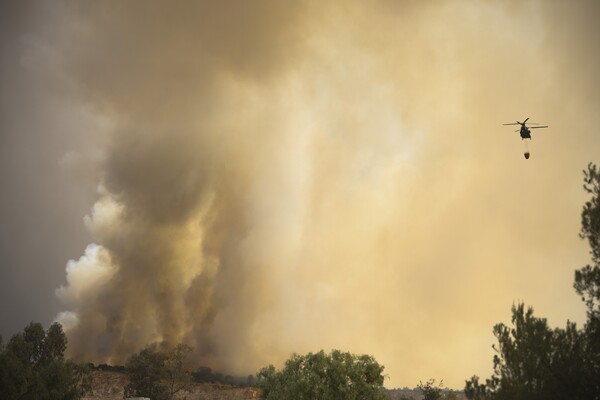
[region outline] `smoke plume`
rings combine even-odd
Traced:
[[[523,211],[523,192],[532,203],[556,187],[558,174],[543,174],[544,151],[534,146],[529,170],[521,172],[523,157],[515,136],[501,130],[501,123],[532,115],[542,122],[561,106],[547,99],[548,81],[564,68],[545,51],[544,16],[537,13],[537,3],[435,2],[436,6],[410,2],[283,2],[274,0],[251,2],[182,1],[69,2],[61,47],[65,67],[83,102],[109,122],[110,132],[103,140],[98,198],[85,222],[94,240],[80,259],[67,263],[67,284],[55,291],[68,309],[58,317],[68,327],[69,353],[82,360],[120,364],[149,343],[169,347],[183,341],[193,347],[195,362],[243,375],[287,358],[290,353],[333,348],[374,354],[391,375],[409,385],[432,375],[458,386],[467,375],[447,371],[451,361],[463,359],[467,347],[482,355],[468,367],[474,374],[490,362],[491,327],[522,292],[533,302],[545,292],[544,280],[564,282],[573,272],[564,264],[581,250],[577,245],[561,247],[567,236],[576,242],[577,220],[561,214],[564,203],[544,202],[549,214]],[[578,185],[579,168],[589,160],[576,160],[576,170],[562,181]],[[560,272],[529,286],[542,267]],[[531,68],[529,58],[515,57],[514,49],[547,62]],[[524,85],[537,85],[539,91],[516,99]],[[543,229],[548,214],[555,215],[556,230]],[[574,297],[555,318],[562,318],[578,300]],[[578,206],[580,198],[574,193],[567,202]],[[506,222],[519,220],[518,230]],[[549,259],[539,257],[550,248]]]

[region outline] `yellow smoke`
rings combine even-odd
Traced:
[[[181,341],[193,346],[197,362],[243,375],[284,360],[292,353],[334,348],[375,355],[396,384],[412,385],[431,376],[457,387],[473,373],[488,374],[491,366],[492,325],[508,315],[513,300],[526,295],[534,306],[547,296],[547,287],[558,282],[566,300],[554,316],[559,321],[575,314],[579,299],[569,297],[574,255],[582,253],[577,241],[577,216],[556,213],[565,205],[550,201],[543,205],[544,211],[526,212],[524,205],[539,204],[556,185],[556,175],[546,174],[542,146],[526,172],[518,146],[519,137],[503,131],[500,124],[523,116],[524,108],[546,123],[555,104],[545,101],[544,82],[559,68],[550,62],[531,68],[530,59],[515,56],[515,47],[535,58],[544,57],[544,18],[535,12],[540,3],[406,2],[239,2],[183,1],[170,4],[147,2],[71,3],[72,36],[63,44],[66,69],[80,86],[82,99],[115,125],[105,149],[98,200],[87,222],[95,243],[80,260],[68,263],[67,284],[56,292],[68,308],[70,354],[89,361],[119,363],[152,342],[169,347]],[[562,182],[578,182],[580,169],[588,159],[573,159],[574,170]],[[542,88],[514,104],[515,96],[526,83]],[[580,199],[575,191],[564,199],[576,214]],[[556,309],[551,300],[541,313]],[[548,229],[547,216],[552,215],[554,229]]]

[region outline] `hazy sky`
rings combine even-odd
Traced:
[[[275,1],[183,1],[13,2],[0,9],[0,329],[5,339],[33,320],[48,324],[57,318],[68,330],[70,356],[88,361],[119,363],[151,342],[169,346],[182,341],[194,346],[194,361],[234,374],[250,374],[271,362],[278,366],[293,353],[333,349],[370,354],[386,367],[386,386],[410,386],[433,377],[459,389],[472,374],[489,377],[492,365],[493,324],[510,320],[511,305],[522,300],[554,326],[585,319],[584,306],[572,288],[574,270],[588,263],[588,246],[578,238],[583,201],[582,171],[589,161],[600,162],[600,51],[600,3],[593,1]],[[528,118],[551,126],[534,132],[528,161],[518,133],[501,124]]]

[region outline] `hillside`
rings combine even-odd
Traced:
[[[254,388],[243,388],[220,384],[202,383],[192,383],[187,391],[180,393],[177,397],[178,399],[197,400],[251,400],[258,399],[258,391]],[[96,370],[92,372],[92,393],[85,397],[84,400],[123,400],[124,388],[128,382],[128,378],[126,374],[122,372],[112,371],[104,371]]]

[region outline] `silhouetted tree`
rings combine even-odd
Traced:
[[[478,400],[485,399],[511,400],[574,399],[586,399],[586,383],[583,377],[584,338],[573,323],[568,322],[565,329],[549,329],[546,319],[534,317],[532,308],[525,309],[523,303],[512,307],[512,328],[501,323],[494,326],[494,332],[499,344],[492,346],[496,352],[493,360],[494,366],[494,375],[484,384],[480,383],[477,376],[466,382],[465,393],[468,399]]]
[[[442,397],[442,387],[441,389],[442,381],[437,387],[435,384],[435,379],[430,379],[424,384],[420,381],[417,387],[421,392],[423,396],[423,400],[440,400]]]
[[[584,173],[584,190],[593,196],[584,204],[582,216],[581,238],[587,239],[590,245],[593,265],[588,265],[575,272],[574,287],[587,306],[587,321],[584,330],[578,330],[574,323],[568,322],[565,329],[549,329],[545,319],[534,317],[532,308],[525,309],[524,304],[512,308],[512,329],[500,323],[494,327],[494,333],[498,341],[494,358],[494,375],[484,383],[479,383],[479,378],[475,376],[466,382],[465,393],[468,399],[476,400],[487,399],[535,400],[570,399],[600,400],[600,172],[594,164],[590,163]]]
[[[534,317],[532,308],[525,309],[523,303],[513,307],[512,328],[499,324],[495,326],[494,333],[498,341],[498,347],[493,346],[497,353],[494,357],[494,374],[491,387],[497,399],[531,400],[540,399],[570,399],[583,398],[584,384],[580,378],[583,372],[581,361],[583,357],[583,341],[581,335],[577,330],[575,324],[568,322],[565,329],[557,328],[553,330],[549,328],[546,319]]]
[[[365,400],[386,399],[386,395],[382,392],[384,378],[382,374],[384,367],[379,365],[372,356],[364,355],[359,356],[334,350],[328,356],[322,351],[315,354],[311,353],[304,356],[294,355],[286,361],[282,370],[278,371],[271,365],[260,370],[257,376],[259,386],[262,390],[263,398],[269,400],[298,399],[343,400]]]
[[[63,332],[61,324],[55,323],[49,327],[46,333],[43,346],[40,353],[39,358],[39,363],[47,363],[57,359],[62,359],[67,346],[67,340],[66,336]]]
[[[586,377],[589,382],[590,398],[600,399],[600,172],[595,164],[590,163],[584,173],[584,190],[593,197],[584,205],[581,217],[582,225],[580,233],[580,237],[587,240],[590,246],[590,252],[592,260],[592,265],[587,265],[575,272],[575,289],[587,306],[587,321],[584,331],[586,342],[586,348],[584,360]]]
[[[466,385],[464,391],[467,398],[473,400],[486,400],[491,398],[488,387],[494,384],[489,380],[484,384],[479,382],[479,377],[475,375],[468,381],[466,381]]]

